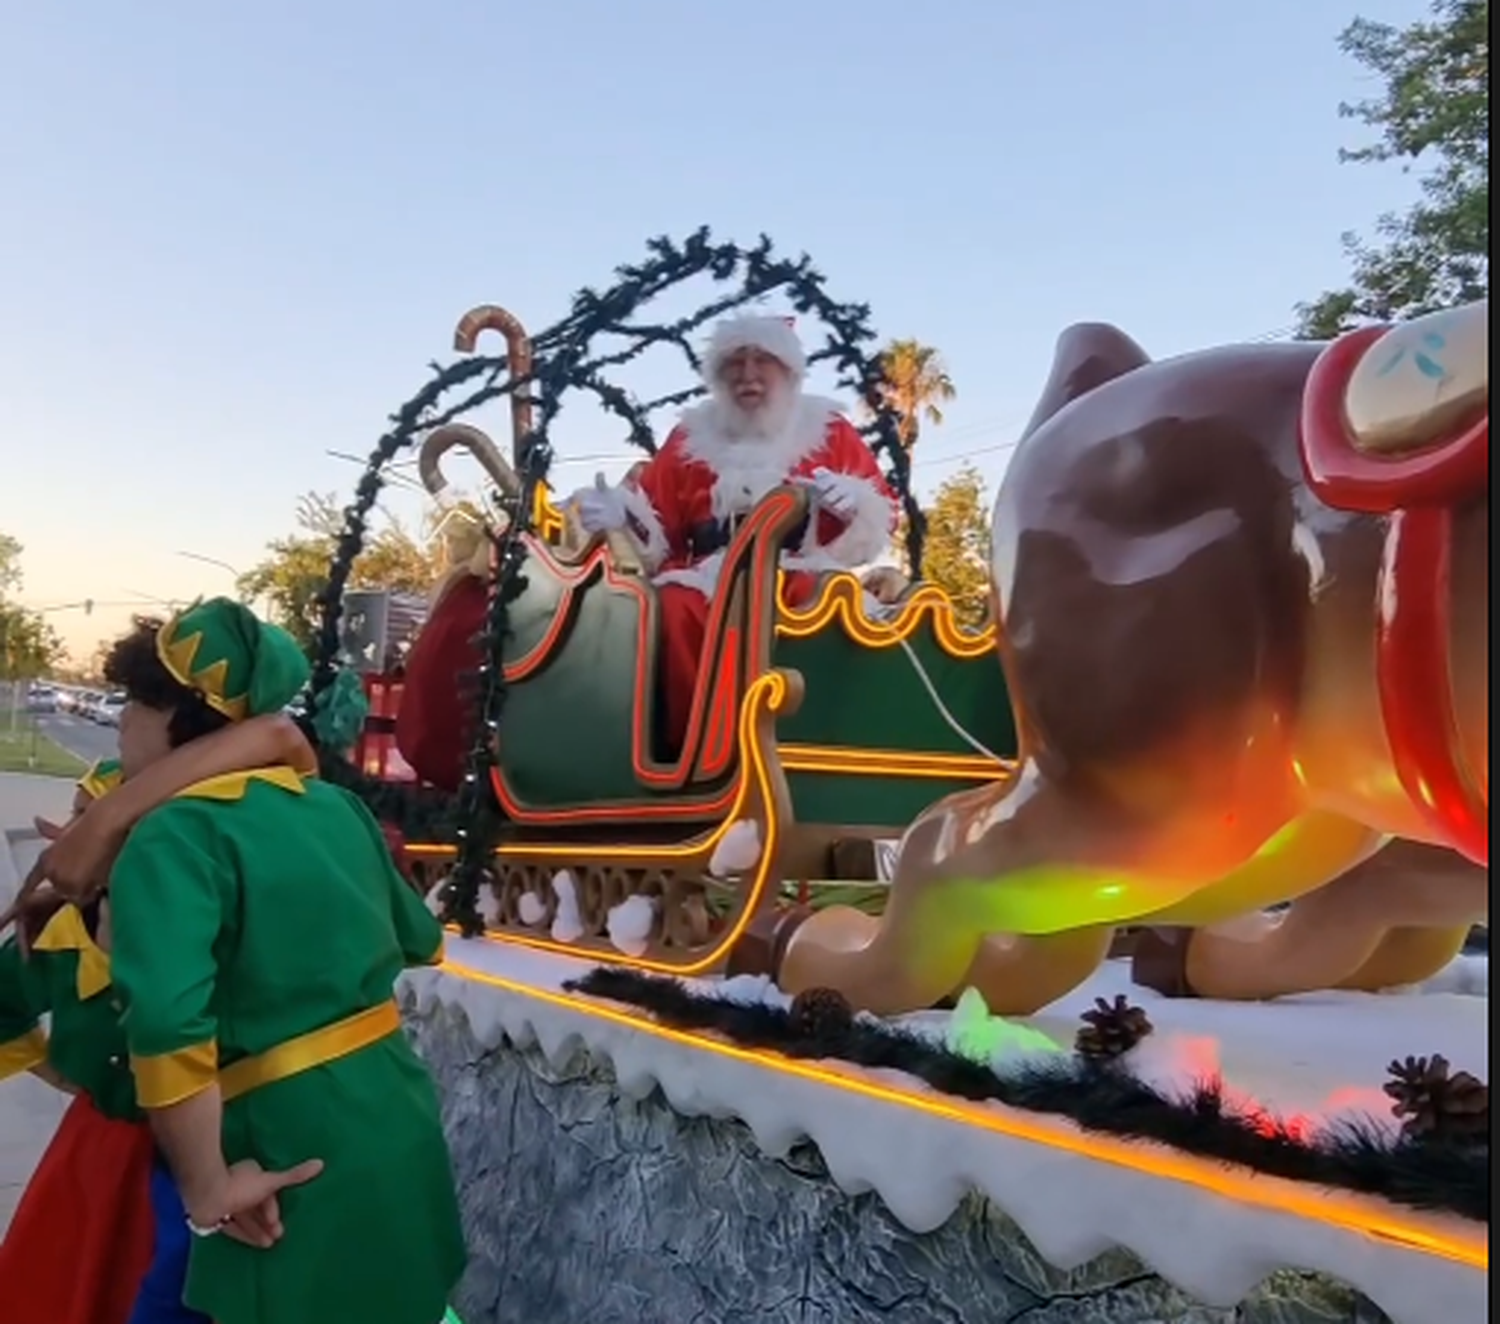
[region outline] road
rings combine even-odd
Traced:
[[[40,714],[37,718],[39,730],[56,743],[90,764],[102,758],[112,758],[118,756],[117,729],[93,723],[87,719],[69,714]]]

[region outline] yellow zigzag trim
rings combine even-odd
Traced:
[[[248,713],[248,695],[230,697],[225,694],[228,675],[228,660],[221,658],[200,670],[194,671],[194,662],[203,640],[203,633],[199,631],[181,639],[176,638],[177,619],[165,624],[158,632],[156,641],[158,656],[171,675],[181,684],[202,694],[210,706],[233,721],[243,720]]]

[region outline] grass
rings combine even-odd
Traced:
[[[16,715],[16,726],[12,729],[10,712],[0,712],[0,772],[17,772],[77,779],[86,770],[87,764],[39,731],[32,716],[24,712]]]

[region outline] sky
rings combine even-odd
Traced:
[[[1379,91],[1336,45],[1354,13],[1403,24],[1421,15],[1421,0],[1073,1],[1023,7],[996,0],[761,0],[751,5],[695,0],[453,0],[429,7],[386,0],[257,0],[253,5],[75,2],[6,7],[0,74],[0,524],[25,544],[23,601],[43,609],[80,659],[156,601],[227,591],[273,537],[290,530],[299,492],[351,493],[359,467],[327,453],[367,454],[389,413],[424,383],[428,362],[449,356],[453,323],[474,303],[501,302],[538,330],[565,312],[570,294],[642,255],[647,237],[711,225],[718,236],[812,254],[835,297],[869,301],[880,337],[915,337],[942,350],[959,397],[919,445],[917,485],[926,492],[968,460],[993,484],[1046,376],[1056,335],[1074,320],[1112,320],[1158,356],[1285,330],[1296,305],[1345,277],[1339,236],[1410,200],[1415,185],[1397,169],[1339,164],[1338,149],[1364,140],[1337,105]],[[554,483],[564,492],[629,463],[619,425],[583,406],[561,417]],[[686,385],[681,367],[666,361],[644,369],[644,388]],[[414,523],[420,498],[395,494],[389,509]],[[64,606],[87,597],[99,604],[91,617]],[[504,437],[500,412],[477,420]]]

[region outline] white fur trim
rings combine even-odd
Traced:
[[[786,482],[794,469],[826,444],[829,426],[841,410],[836,401],[804,394],[795,400],[786,426],[773,436],[731,437],[722,426],[721,406],[713,400],[683,413],[684,457],[706,466],[715,476],[712,498],[712,510],[718,520],[747,514],[771,491]]]
[[[806,374],[806,355],[795,328],[783,317],[756,315],[745,315],[722,320],[715,326],[708,344],[703,366],[705,379],[711,382],[716,379],[725,359],[742,349],[756,349],[776,359],[788,369],[798,385]]]
[[[872,482],[847,476],[849,494],[855,499],[855,510],[845,528],[835,539],[817,550],[845,568],[856,568],[875,560],[888,550],[896,522],[895,503]]]
[[[645,567],[648,573],[654,572],[665,560],[669,551],[669,542],[661,521],[651,501],[644,493],[633,487],[623,486],[618,490],[622,496],[627,514],[627,529],[638,537],[643,531],[645,536],[642,550]]]
[[[714,595],[726,556],[727,548],[713,553],[690,566],[672,569],[657,575],[652,580],[653,586],[658,588],[670,584],[678,584],[695,590],[711,601]]]

